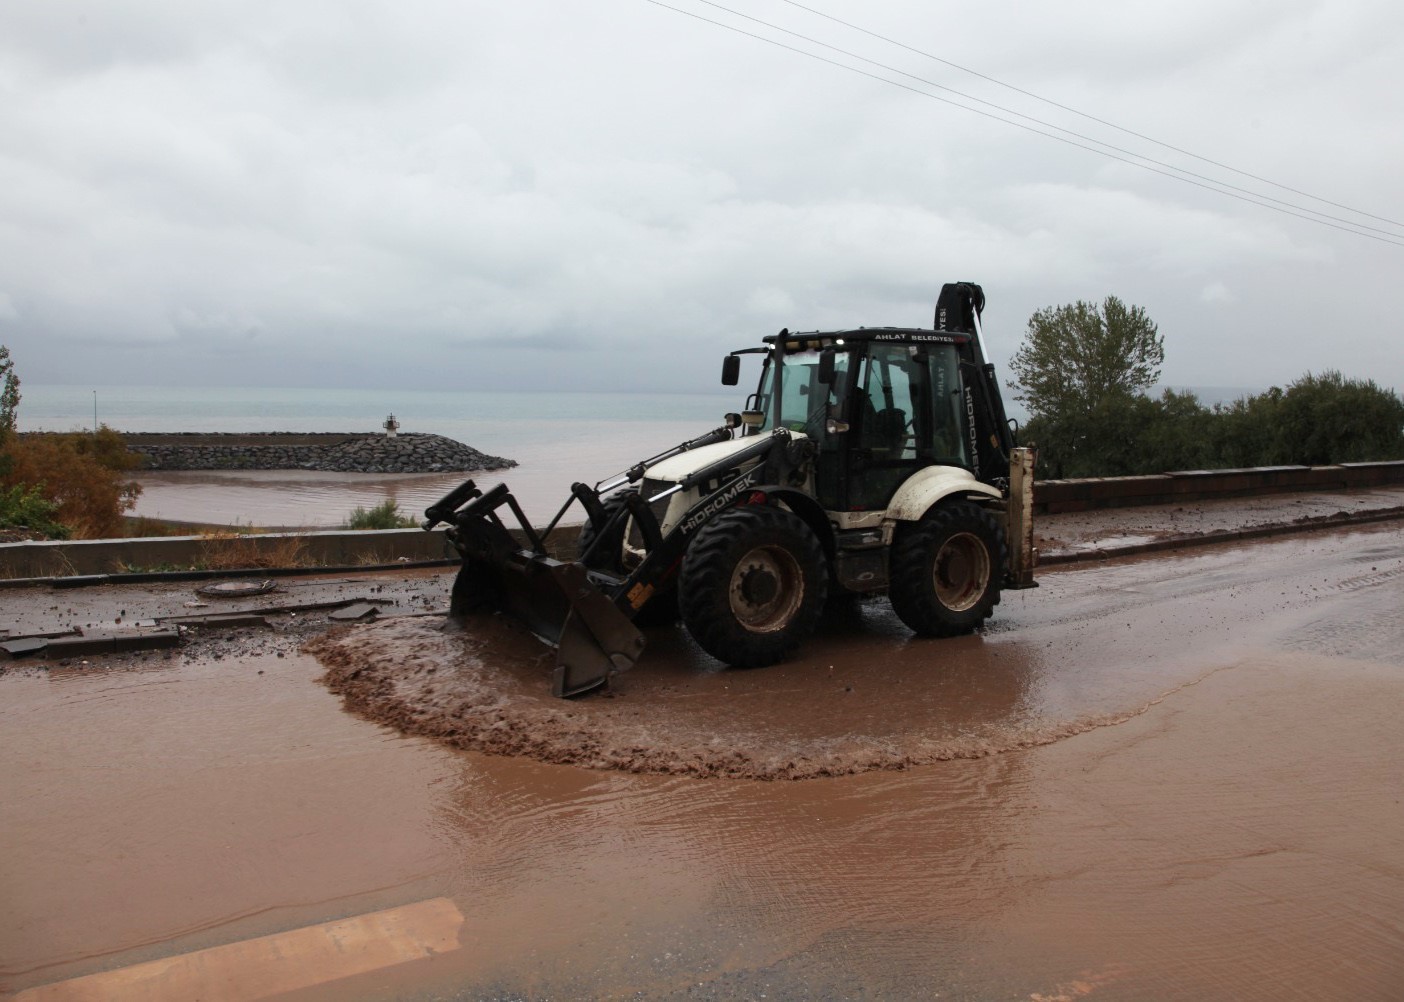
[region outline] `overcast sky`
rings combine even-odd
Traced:
[[[1113,294],[1147,309],[1165,337],[1168,384],[1264,387],[1331,367],[1404,390],[1404,228],[1191,159],[927,58],[925,52],[1181,149],[1387,220],[1404,220],[1404,5],[1386,0],[1179,0],[1130,4],[810,0],[813,7],[920,51],[903,50],[779,0],[735,0],[726,6],[894,68],[887,71],[692,0],[666,2],[903,83],[906,90],[640,0],[478,2],[50,0],[0,4],[0,342],[10,346],[21,379],[37,383],[693,390],[716,387],[722,353],[780,329],[929,324],[940,284],[968,278],[985,286],[987,343],[1003,373],[1034,309]],[[960,100],[939,85],[1243,188],[1395,234],[1384,243],[1235,200],[960,109],[914,91]]]

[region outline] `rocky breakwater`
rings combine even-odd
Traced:
[[[486,454],[463,443],[435,434],[406,433],[391,437],[380,434],[305,434],[299,433],[227,434],[127,434],[123,436],[130,450],[144,456],[146,470],[308,470],[349,473],[390,473],[405,474],[496,470],[516,466],[516,461]]]

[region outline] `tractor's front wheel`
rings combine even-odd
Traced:
[[[593,522],[587,519],[582,527],[578,540],[578,549],[582,556],[594,546],[586,563],[589,568],[624,577],[630,572],[624,561],[624,545],[629,524],[629,516],[624,513],[604,535],[597,546],[593,544],[599,535]],[[676,589],[670,580],[655,593],[633,617],[636,624],[643,627],[670,625],[678,620]],[[606,524],[628,505],[628,497],[634,491],[620,491],[602,502]]]
[[[689,545],[679,576],[679,594],[682,619],[690,634],[707,653],[736,668],[772,665],[793,651],[816,627],[823,610],[828,584],[823,551],[813,532],[800,518],[784,510],[761,505],[749,505],[724,511],[703,528]]]
[[[919,635],[943,637],[969,633],[980,626],[999,602],[1001,581],[1007,557],[1005,534],[992,513],[968,503],[955,503],[937,510],[921,522],[903,529],[894,542],[890,564],[889,597],[894,610],[903,623]]]
[[[589,568],[617,574],[623,573],[622,553],[624,536],[628,517],[622,515],[604,534],[596,546],[596,540],[600,535],[595,523],[587,518],[578,536],[578,549],[582,556],[591,551],[585,563]],[[621,491],[606,499],[602,505],[606,524],[626,507],[629,491]]]

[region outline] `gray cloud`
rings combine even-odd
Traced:
[[[1166,379],[1188,385],[1266,385],[1331,366],[1404,388],[1404,364],[1394,331],[1403,249],[1340,233],[1162,178],[633,0],[594,4],[166,3],[10,4],[0,15],[0,340],[11,346],[22,377],[36,382],[185,381],[240,384],[697,389],[714,385],[719,354],[779,328],[928,323],[940,282],[971,278],[987,286],[990,347],[1000,363],[1011,354],[1033,309],[1113,293],[1148,308],[1167,338]],[[864,7],[863,25],[1186,148],[1389,217],[1404,219],[1395,178],[1404,147],[1393,105],[1404,60],[1404,12],[1386,3],[1232,2],[1036,8],[997,2],[962,11],[894,0]],[[1208,173],[1224,173],[770,2],[744,9],[986,99]]]

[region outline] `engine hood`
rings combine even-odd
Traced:
[[[747,436],[698,448],[659,462],[646,470],[644,475],[647,479],[672,483],[679,482],[694,472],[750,447],[761,440],[761,436]],[[791,438],[802,439],[806,437],[803,433],[791,432]]]

